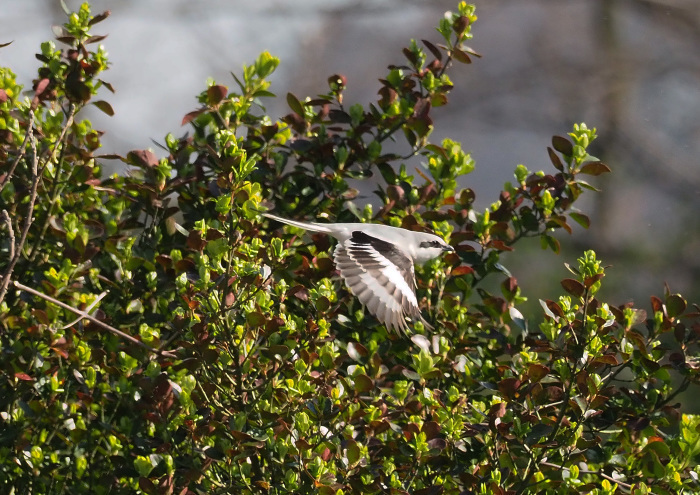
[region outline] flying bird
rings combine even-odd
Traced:
[[[339,240],[332,255],[337,267],[350,290],[373,315],[391,330],[408,332],[406,319],[419,320],[428,328],[433,329],[422,317],[415,291],[416,287],[414,264],[422,264],[446,251],[454,253],[454,248],[436,235],[379,224],[349,223],[332,223],[324,224],[291,220],[264,213],[264,217],[309,231],[327,234]]]

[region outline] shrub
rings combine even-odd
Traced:
[[[462,3],[438,25],[440,43],[412,41],[381,82],[377,103],[344,105],[345,77],[330,76],[326,94],[304,100],[288,93],[289,115],[274,121],[261,105],[279,60],[265,52],[235,80],[235,90],[212,81],[199,96],[200,107],[182,119],[192,132],[179,138],[169,134],[159,151],[135,150],[123,156],[98,156],[101,134],[80,113],[89,104],[111,115],[110,103],[96,97],[113,88],[101,78],[109,62],[92,28],[109,14],[92,15],[87,3],[69,17],[56,41],[41,44],[41,66],[27,98],[10,69],[0,68],[0,206],[4,236],[0,244],[0,318],[3,360],[0,370],[0,478],[12,493],[440,493],[688,493],[697,491],[700,417],[682,413],[678,394],[698,384],[698,311],[668,289],[645,310],[597,299],[606,269],[591,250],[581,255],[557,300],[541,301],[543,313],[523,317],[516,308],[526,298],[499,259],[525,237],[539,237],[544,248],[558,253],[557,231],[571,231],[571,220],[588,228],[589,219],[572,206],[591,186],[581,178],[610,171],[586,150],[597,134],[583,123],[551,141],[551,172],[531,172],[521,165],[488,210],[474,210],[475,191],[460,186],[475,164],[456,141],[430,142],[432,108],[447,104],[452,63],[470,63],[477,54],[465,45],[476,17],[473,6]],[[457,251],[417,269],[419,300],[435,331],[416,322],[413,335],[393,335],[366,313],[335,276],[327,238],[289,228],[273,230],[260,214],[268,207],[290,217],[385,223],[410,229],[429,228],[448,239]],[[372,178],[381,208],[356,207],[354,181]],[[111,158],[128,164],[128,174],[103,177],[101,165]],[[412,172],[405,162],[417,156],[424,165]]]

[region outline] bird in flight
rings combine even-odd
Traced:
[[[454,248],[436,235],[379,224],[349,223],[333,223],[325,224],[295,221],[264,213],[264,217],[309,231],[327,234],[339,240],[332,255],[337,267],[350,290],[372,314],[389,329],[405,333],[409,330],[405,319],[420,320],[427,328],[433,329],[422,317],[415,291],[416,287],[414,264],[422,264],[446,251],[454,253]]]

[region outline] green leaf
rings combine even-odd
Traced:
[[[111,105],[107,102],[102,100],[98,100],[98,101],[93,102],[94,105],[107,115],[112,116],[114,115],[114,111]]]
[[[687,306],[687,303],[680,294],[672,294],[666,298],[666,307],[667,313],[670,318],[674,318],[682,315],[685,310]]]
[[[569,215],[572,219],[578,223],[578,224],[587,229],[590,227],[590,220],[588,216],[584,214],[577,212],[570,212]]]
[[[543,249],[550,248],[554,252],[559,254],[560,250],[560,244],[558,240],[551,236],[547,234],[543,234],[540,236],[541,244]]]
[[[291,110],[303,118],[305,114],[304,109],[301,103],[297,98],[297,97],[291,93],[287,93],[287,102]]]

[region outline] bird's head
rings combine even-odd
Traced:
[[[415,261],[419,264],[439,256],[444,252],[455,252],[454,248],[448,244],[441,238],[435,235],[421,232],[418,247],[415,253]]]

